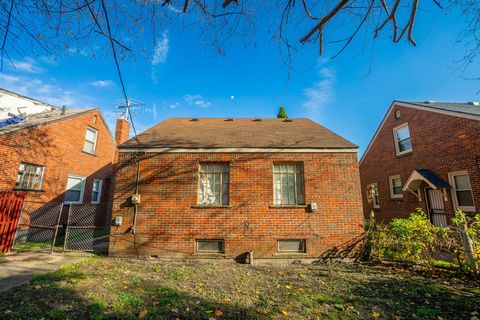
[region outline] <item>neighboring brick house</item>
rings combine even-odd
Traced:
[[[7,110],[10,118],[0,121],[0,153],[2,177],[0,181],[0,190],[5,191],[13,190],[26,193],[24,213],[30,213],[61,204],[104,204],[105,224],[109,224],[113,186],[113,161],[116,149],[116,144],[99,110],[95,109],[62,109],[1,89],[0,109]],[[21,111],[23,104],[31,104],[28,114]],[[37,110],[34,106],[40,106]],[[16,115],[15,110],[19,111]]]
[[[255,259],[282,258],[317,259],[322,257],[345,256],[352,255],[361,243],[363,222],[356,146],[350,142],[308,119],[272,119],[170,118],[119,146],[119,163],[115,188],[113,218],[122,219],[122,224],[111,229],[109,255],[114,256],[136,256],[242,258],[252,251]],[[141,194],[141,201],[135,210],[131,196],[135,193]],[[138,192],[136,188],[137,168],[139,172]]]
[[[476,212],[480,207],[480,104],[475,102],[468,103],[412,102],[394,101],[391,105],[360,161],[360,168],[364,213],[367,218],[373,211],[377,219],[388,221],[396,217],[406,217],[417,208],[425,209],[434,224],[440,226],[446,226],[457,208],[467,212]]]

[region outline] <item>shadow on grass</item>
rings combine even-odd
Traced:
[[[456,288],[448,285],[448,281],[433,282],[430,280],[425,281],[417,277],[410,280],[406,279],[379,279],[362,282],[355,285],[352,290],[353,296],[357,299],[356,304],[361,304],[365,306],[370,306],[372,312],[378,312],[382,317],[388,319],[398,317],[402,319],[409,319],[413,318],[422,319],[469,319],[479,312],[480,304],[480,292],[475,292],[469,289]]]
[[[223,304],[219,301],[185,293],[169,287],[148,285],[144,282],[134,283],[132,287],[126,285],[124,289],[111,294],[116,297],[108,302],[93,295],[87,297],[85,293],[80,292],[81,288],[74,290],[69,288],[68,283],[74,283],[85,278],[84,274],[78,270],[59,269],[59,271],[35,277],[30,283],[0,294],[0,319],[139,319],[210,319],[214,318],[229,319],[257,319],[264,318],[253,308],[247,308],[233,304]]]

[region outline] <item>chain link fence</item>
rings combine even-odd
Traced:
[[[26,250],[30,251],[35,250],[53,252],[55,247],[63,247],[64,250],[74,250],[94,252],[105,252],[108,248],[108,239],[109,229],[106,223],[105,206],[93,204],[77,204],[66,205],[63,203],[49,203],[45,204],[31,201],[25,205],[19,221],[14,241],[13,248],[17,250]]]
[[[90,204],[84,205],[71,205],[68,212],[67,225],[65,235],[64,250],[74,250],[96,252],[106,252],[108,248],[108,235],[109,231],[102,218],[104,215],[103,209],[101,206]]]

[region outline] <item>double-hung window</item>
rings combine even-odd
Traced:
[[[83,198],[85,183],[85,177],[76,175],[69,175],[68,178],[67,182],[67,186],[65,194],[64,201],[67,204],[79,204],[83,203]]]
[[[408,124],[405,124],[399,127],[398,127],[393,130],[395,142],[396,154],[399,155],[412,151],[412,147],[409,129]]]
[[[87,127],[86,131],[85,140],[84,144],[83,151],[91,154],[95,154],[96,145],[98,132],[97,130],[90,127]]]
[[[455,206],[457,208],[463,211],[475,211],[475,207],[473,197],[469,175],[467,171],[462,171],[458,172],[450,173],[449,176],[450,184],[452,188],[452,194]]]
[[[278,163],[273,166],[274,188],[274,205],[280,206],[285,205],[305,205],[304,184],[303,163]]]
[[[371,197],[371,201],[374,209],[376,209],[380,208],[380,200],[379,195],[378,184],[377,183],[373,183],[369,185],[368,184],[367,191],[369,194],[366,195],[369,197]]]
[[[201,163],[199,170],[198,205],[214,206],[216,205],[220,206],[229,204],[229,163]]]
[[[102,185],[102,180],[98,179],[94,179],[94,181],[92,187],[92,192],[91,203],[94,204],[99,204],[101,199]]]
[[[389,178],[390,194],[391,198],[403,198],[402,184],[401,180],[400,175],[395,175],[397,176],[390,176]]]
[[[21,163],[19,168],[16,185],[16,188],[20,189],[33,190],[41,190],[43,178],[44,171],[44,167],[39,165],[32,164],[26,163]]]

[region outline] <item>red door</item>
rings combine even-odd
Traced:
[[[0,192],[0,252],[2,253],[9,252],[11,247],[13,243],[14,238],[16,229],[22,209],[24,198],[24,193],[8,192]]]

